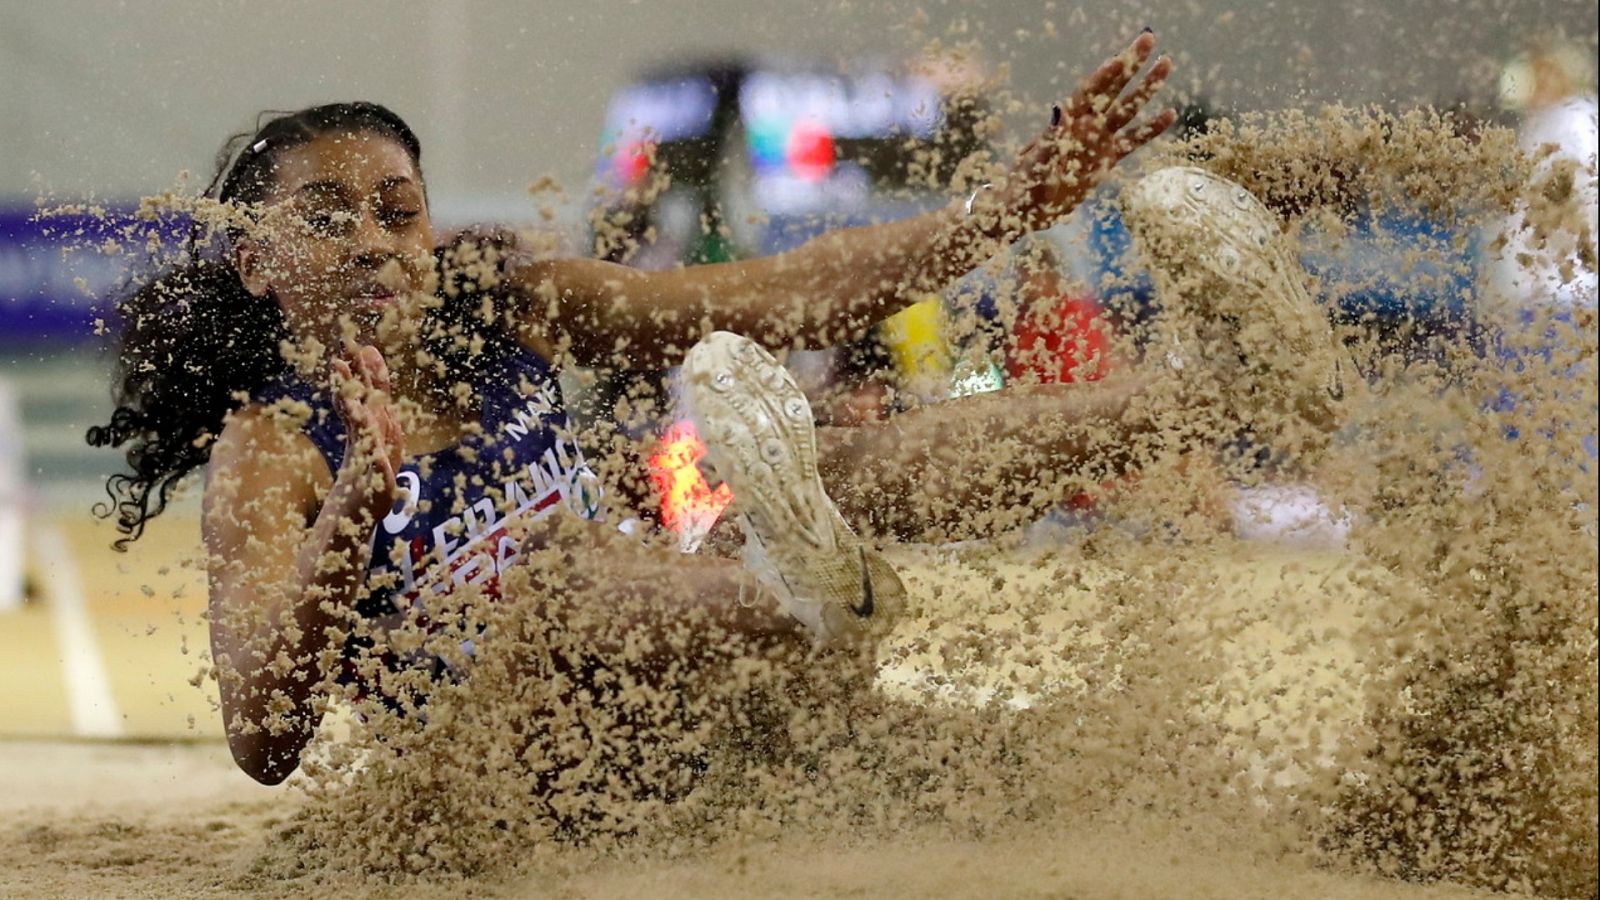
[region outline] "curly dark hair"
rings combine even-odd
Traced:
[[[96,515],[116,518],[121,537],[114,544],[121,551],[142,534],[148,521],[166,509],[172,492],[185,476],[206,463],[227,415],[288,369],[283,352],[290,337],[280,308],[273,299],[254,296],[245,287],[226,248],[241,235],[237,226],[212,226],[196,221],[176,262],[130,277],[115,300],[120,333],[113,390],[115,408],[108,423],[89,428],[86,438],[92,446],[124,448],[129,472],[115,473],[107,482],[108,501],[96,505]],[[207,196],[246,212],[259,206],[270,188],[278,155],[327,133],[376,133],[403,145],[420,173],[421,145],[411,128],[395,113],[376,103],[354,102],[318,106],[295,112],[267,112],[258,117],[256,131],[232,136],[221,150]],[[465,332],[481,333],[483,298],[476,283],[458,274],[441,280],[440,303],[431,309],[423,333],[426,346],[452,375],[470,374],[475,362],[467,356]]]

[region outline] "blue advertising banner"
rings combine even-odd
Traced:
[[[173,217],[154,219],[138,216],[131,206],[103,207],[80,206],[67,210],[41,210],[30,205],[0,206],[0,342],[89,342],[95,338],[97,320],[106,320],[115,291],[130,275],[144,265],[152,246],[167,245],[184,232],[184,224]]]

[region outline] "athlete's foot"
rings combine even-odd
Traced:
[[[1168,167],[1142,177],[1123,190],[1120,201],[1127,224],[1153,276],[1167,319],[1193,327],[1184,347],[1167,353],[1179,366],[1201,361],[1223,366],[1231,402],[1245,422],[1295,444],[1337,428],[1345,418],[1348,395],[1360,387],[1359,380],[1328,319],[1307,289],[1306,276],[1289,246],[1274,215],[1243,187],[1195,167]],[[1176,328],[1165,339],[1175,342]]]
[[[682,368],[687,403],[708,453],[700,464],[710,481],[723,480],[733,489],[733,509],[745,532],[745,565],[775,595],[782,608],[811,631],[818,648],[849,644],[876,633],[900,611],[905,591],[895,571],[847,525],[824,490],[818,471],[816,438],[810,405],[787,371],[764,349],[735,333],[715,332],[691,349]]]

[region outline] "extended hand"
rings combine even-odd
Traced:
[[[404,434],[390,392],[389,372],[381,353],[373,346],[348,344],[345,358],[334,359],[330,367],[335,406],[347,429],[346,457],[342,470],[356,477],[354,487],[358,504],[380,515],[388,509],[397,493],[397,476],[403,456]]]
[[[1148,102],[1173,70],[1170,58],[1161,56],[1132,90],[1124,91],[1150,59],[1156,43],[1153,33],[1142,33],[1127,50],[1100,66],[1058,111],[1047,130],[1022,150],[1007,175],[977,196],[972,212],[982,217],[983,230],[994,237],[1011,238],[1050,226],[1077,206],[1121,159],[1165,131],[1177,118],[1174,109],[1164,109],[1140,125],[1131,125]]]

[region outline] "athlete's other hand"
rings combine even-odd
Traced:
[[[1050,226],[1073,210],[1118,162],[1165,131],[1176,119],[1176,111],[1168,107],[1138,125],[1133,123],[1153,95],[1160,89],[1172,71],[1171,59],[1160,56],[1131,90],[1128,86],[1151,59],[1156,43],[1153,33],[1145,31],[1125,51],[1102,64],[1063,105],[1056,107],[1049,128],[1022,150],[1006,175],[975,197],[972,210],[986,233],[1008,240]]]
[[[398,412],[390,393],[390,376],[382,355],[374,346],[347,342],[344,357],[332,360],[330,373],[335,405],[347,430],[346,455],[338,477],[349,486],[353,503],[377,517],[388,510],[397,494],[397,476],[403,455],[404,435]]]

